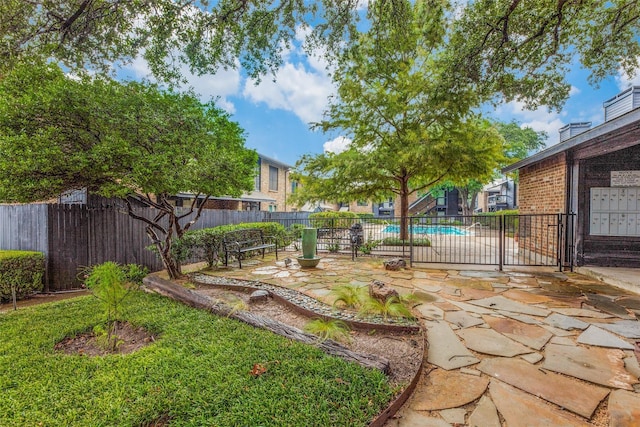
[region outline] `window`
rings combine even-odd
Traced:
[[[261,181],[260,167],[257,167],[256,170],[256,175],[254,179],[254,190],[256,191],[260,191],[260,179]]]
[[[269,166],[269,190],[272,191],[278,191],[278,168],[273,166]]]
[[[296,181],[292,181],[291,184],[291,192],[292,194],[296,193],[298,186],[298,182]]]
[[[257,191],[261,191],[261,160],[262,159],[258,158],[258,162],[256,168],[256,175],[254,181],[254,190]]]

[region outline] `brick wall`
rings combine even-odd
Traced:
[[[271,210],[280,212],[291,211],[294,206],[286,203],[286,198],[291,194],[291,183],[287,169],[277,165],[269,163],[270,162],[262,157],[260,176],[260,191],[264,194],[276,200],[275,207],[273,204]],[[270,166],[276,167],[278,170],[277,174],[278,178],[278,191],[270,190],[269,179],[270,181]],[[270,202],[262,202],[261,204],[260,210],[265,211],[269,211]]]
[[[519,172],[518,204],[520,214],[533,214],[564,213],[566,208],[566,161],[563,153],[535,164],[524,167]]]
[[[566,179],[566,159],[564,154],[560,154],[520,169],[519,174],[518,201],[520,215],[533,214],[547,214],[546,216],[530,217],[521,217],[518,228],[519,248],[529,255],[533,259],[539,259],[539,257],[547,257],[551,259],[558,253],[558,242],[556,236],[557,218],[555,214],[565,213],[567,196]]]

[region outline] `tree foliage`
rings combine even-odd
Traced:
[[[309,49],[319,44],[336,48],[351,32],[357,19],[357,0],[324,0],[318,3],[296,0],[136,0],[6,0],[0,3],[0,63],[10,67],[15,62],[29,57],[52,58],[73,69],[89,68],[108,72],[114,63],[125,62],[142,55],[148,62],[155,77],[165,81],[180,80],[179,66],[184,64],[197,74],[213,73],[220,67],[236,67],[239,63],[254,77],[277,67],[282,61],[281,54],[304,27],[313,22],[313,27],[304,31]]]
[[[170,196],[183,192],[191,192],[204,203],[211,196],[228,195],[237,196],[253,187],[253,175],[257,158],[255,152],[245,149],[243,131],[228,115],[211,104],[202,104],[194,95],[162,91],[156,86],[132,82],[120,83],[104,78],[69,79],[56,65],[20,65],[0,81],[0,200],[4,202],[30,202],[54,198],[66,191],[85,188],[90,192],[107,197],[118,197],[127,201],[128,214],[147,223],[147,230],[171,275],[180,275],[179,263],[170,255],[173,236],[180,237],[196,219],[205,203],[197,206],[193,203],[187,213],[179,214],[169,201]],[[134,211],[136,204],[157,208],[158,214],[154,219],[141,216]]]
[[[473,84],[484,98],[510,101],[515,99],[523,101],[530,108],[544,105],[559,108],[568,97],[571,86],[566,77],[570,68],[580,65],[591,71],[590,82],[596,84],[608,76],[616,73],[621,69],[633,77],[639,64],[640,52],[640,3],[635,0],[562,0],[556,1],[480,0],[467,3],[459,15],[450,34],[450,42],[447,49],[448,73],[453,84]]]
[[[425,2],[406,2],[372,2],[369,15],[372,25],[369,31],[362,34],[347,52],[335,76],[339,97],[332,102],[323,121],[316,125],[324,131],[338,130],[346,133],[352,140],[347,150],[338,154],[331,153],[304,157],[298,164],[298,175],[293,176],[303,182],[302,188],[295,197],[297,202],[327,200],[380,200],[392,195],[399,196],[401,201],[400,213],[403,218],[407,216],[409,195],[447,178],[461,179],[467,176],[483,177],[492,173],[500,156],[502,139],[489,123],[470,113],[470,108],[479,102],[471,89],[454,91],[443,85],[442,69],[437,67],[436,60],[444,42],[443,9],[438,11]],[[400,233],[406,233],[405,225]]]

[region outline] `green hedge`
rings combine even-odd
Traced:
[[[310,214],[309,217],[311,226],[317,228],[348,228],[359,219],[358,214],[349,211],[343,212],[328,211],[326,212],[319,212]]]
[[[477,216],[477,222],[480,222],[483,226],[487,226],[491,229],[499,229],[499,219],[495,217],[504,216],[515,216],[519,215],[519,211],[516,209],[514,210],[504,210],[493,212],[489,212],[479,213]],[[507,233],[511,232],[512,233],[518,229],[519,224],[518,217],[517,217],[505,223]]]
[[[17,299],[20,299],[39,291],[43,290],[43,280],[45,269],[44,255],[40,252],[28,251],[6,250],[0,250],[0,301],[10,301],[12,298],[12,287],[15,286]]]
[[[216,265],[222,252],[222,241],[224,234],[233,231],[244,229],[262,229],[265,236],[276,236],[279,248],[287,246],[290,242],[291,238],[282,225],[276,222],[256,222],[254,223],[244,223],[233,225],[224,225],[211,228],[190,231],[184,234],[181,239],[177,240],[174,245],[173,249],[176,256],[181,262],[191,258],[207,261],[209,267]]]

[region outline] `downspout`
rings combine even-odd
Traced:
[[[570,271],[572,271],[575,263],[576,251],[576,244],[574,224],[574,213],[572,210],[574,196],[573,179],[573,153],[570,151],[566,151],[565,154],[566,179],[565,190],[566,195],[565,200],[565,216],[566,220],[564,234],[565,243],[563,263],[567,261],[569,262]]]

